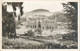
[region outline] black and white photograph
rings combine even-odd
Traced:
[[[25,2],[2,2],[2,49],[78,49],[78,2],[71,2],[55,1],[27,1]]]

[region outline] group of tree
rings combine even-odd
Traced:
[[[78,28],[78,3],[76,2],[69,2],[67,3],[62,3],[63,7],[64,7],[64,11],[65,15],[69,20],[71,23],[71,27],[68,28],[72,29],[76,31]]]
[[[72,40],[78,42],[78,2],[69,2],[67,3],[62,3],[62,4],[64,8],[64,12],[66,17],[70,20],[71,24],[71,27],[68,28],[76,31],[65,35],[63,35],[63,39],[70,40]]]
[[[2,3],[2,36],[6,36],[11,37],[11,36],[15,37],[16,35],[16,23],[15,19],[17,16],[15,10],[16,12],[16,7],[19,7],[20,9],[20,15],[24,14],[23,13],[22,8],[23,10],[22,4],[24,3],[20,2],[6,2]],[[13,12],[12,10],[12,12],[8,12],[7,9],[9,10],[8,6],[9,7],[12,7]],[[18,16],[18,21],[20,18],[20,16]]]

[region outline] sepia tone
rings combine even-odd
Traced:
[[[28,12],[24,12],[23,10],[24,8],[23,6],[24,2],[5,2],[3,3],[2,4],[2,48],[5,49],[77,49],[78,47],[78,3],[76,2],[65,2],[67,3],[62,2],[61,4],[63,7],[64,8],[60,11],[55,10],[55,12],[53,12],[47,9],[42,8],[38,8]],[[25,10],[27,10],[26,8]],[[27,6],[27,3],[26,4]],[[52,6],[53,8],[53,5]]]

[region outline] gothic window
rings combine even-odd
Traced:
[[[48,30],[48,25],[47,28]]]
[[[38,27],[41,28],[41,22],[39,21],[38,23]]]
[[[51,30],[51,25],[50,28]]]
[[[36,29],[36,24],[35,27]]]
[[[32,26],[31,27],[32,29]]]

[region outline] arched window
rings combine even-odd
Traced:
[[[51,30],[51,25],[50,28]]]
[[[41,22],[39,20],[38,24],[38,28],[41,28]]]
[[[46,28],[49,29],[48,25]]]
[[[36,29],[36,24],[35,27]]]
[[[31,27],[32,29],[32,24]]]

